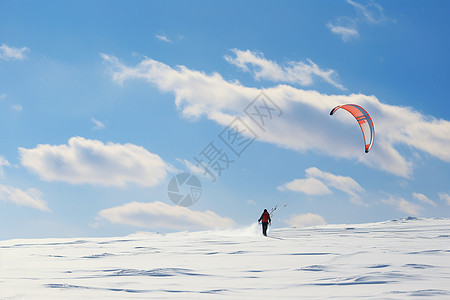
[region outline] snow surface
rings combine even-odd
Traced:
[[[261,236],[259,226],[255,224],[246,229],[225,231],[185,232],[166,234],[140,233],[118,238],[79,238],[14,240],[0,241],[0,299],[164,299],[168,298],[185,299],[321,299],[325,298],[358,299],[390,299],[421,298],[450,299],[450,219],[406,218],[398,220],[376,223],[348,225],[329,225],[306,228],[290,228],[271,230],[268,238]]]

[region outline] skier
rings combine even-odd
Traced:
[[[270,215],[267,210],[268,209],[264,209],[264,211],[261,216],[258,220],[258,222],[261,222],[262,220],[262,231],[264,236],[267,236],[267,229],[268,225],[271,225],[271,220]]]

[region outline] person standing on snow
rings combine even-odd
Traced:
[[[262,231],[264,236],[267,236],[267,231],[268,225],[271,225],[271,220],[270,215],[267,210],[268,209],[264,209],[264,211],[261,216],[258,220],[258,222],[261,222],[262,220]]]

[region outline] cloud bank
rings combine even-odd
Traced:
[[[171,168],[161,157],[148,151],[142,147],[131,144],[105,143],[100,141],[87,139],[80,137],[72,137],[66,145],[52,145],[44,144],[32,149],[19,148],[21,164],[29,170],[39,175],[43,180],[67,182],[73,184],[79,184],[86,183],[95,185],[114,186],[124,186],[129,183],[135,183],[144,186],[154,186],[162,182]]]
[[[383,103],[375,97],[362,94],[338,95],[329,95],[310,90],[304,90],[287,85],[279,85],[263,90],[283,112],[283,116],[271,121],[267,131],[263,132],[255,127],[260,141],[271,143],[289,149],[300,152],[312,151],[319,154],[361,162],[367,166],[406,178],[413,174],[413,156],[404,151],[400,153],[398,149],[406,146],[408,149],[420,151],[446,162],[450,161],[450,122],[425,115],[409,107],[394,106]],[[112,79],[122,85],[129,80],[145,80],[163,92],[174,93],[175,103],[185,118],[194,119],[204,116],[226,127],[238,115],[249,125],[253,122],[242,111],[261,91],[255,88],[243,86],[238,81],[227,81],[218,73],[208,74],[182,66],[172,67],[149,58],[145,59],[135,66],[127,66],[114,56],[102,54],[102,58],[111,66]],[[361,132],[354,118],[344,112],[337,112],[334,116],[329,116],[330,109],[343,103],[356,103],[362,106],[370,113],[375,125],[376,134],[374,147],[369,154],[363,155],[363,141]]]
[[[172,206],[158,201],[152,203],[132,202],[119,206],[106,209],[99,212],[99,216],[112,222],[120,224],[146,228],[162,228],[180,230],[222,229],[227,229],[234,226],[234,222],[231,218],[222,217],[210,211],[201,212],[192,210],[188,208],[180,206]]]
[[[319,170],[318,168],[313,167],[306,170],[306,179],[296,179],[277,188],[280,190],[289,190],[304,193],[308,195],[321,195],[330,194],[333,192],[328,188],[333,188],[342,191],[350,196],[350,202],[357,204],[363,204],[360,199],[360,195],[364,190],[355,180],[350,177],[337,175]]]

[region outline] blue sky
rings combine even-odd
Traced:
[[[287,205],[274,214],[274,227],[381,221],[405,216],[450,217],[450,119],[448,108],[450,26],[447,16],[449,1],[347,1],[159,1],[0,1],[0,210],[1,238],[121,235],[143,230],[164,232],[182,230],[213,229],[246,226],[256,221],[264,208]],[[167,186],[171,178],[181,172],[192,172],[202,181],[202,195],[198,202],[188,208],[173,206],[167,195]],[[343,111],[330,117],[329,112],[335,105],[353,102],[365,107],[374,120],[376,134],[374,148],[364,155],[362,134],[355,120]],[[238,117],[258,137],[238,156],[223,143],[219,136]],[[232,161],[214,182],[195,162],[211,142]],[[262,131],[243,111],[262,93],[280,109]],[[253,137],[248,130],[244,138]]]

